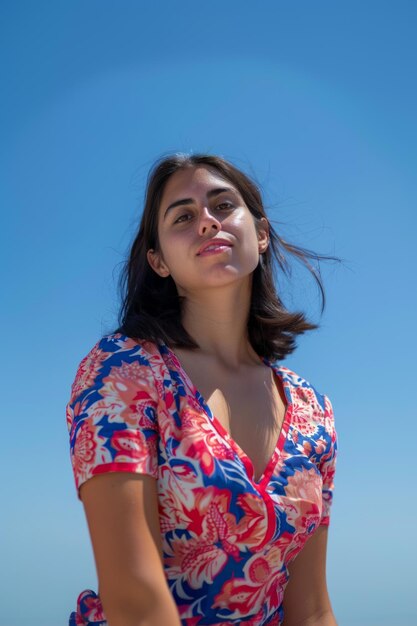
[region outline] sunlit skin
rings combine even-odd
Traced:
[[[162,198],[159,215],[160,252],[149,251],[148,258],[155,270],[163,277],[171,274],[181,295],[186,297],[183,318],[184,326],[199,345],[199,349],[194,351],[177,347],[175,351],[183,366],[217,418],[252,460],[257,478],[261,476],[274,451],[285,410],[284,402],[270,368],[263,363],[250,344],[247,329],[253,272],[259,262],[259,256],[268,246],[268,226],[266,218],[256,221],[237,190],[228,182],[206,167],[178,171],[170,178]],[[217,248],[206,248],[207,244],[213,245],[217,241],[221,242]],[[253,416],[260,414],[264,417],[254,421]],[[241,392],[244,379],[246,392]]]
[[[282,396],[278,394],[269,372],[267,377],[247,337],[247,324],[250,301],[252,274],[269,242],[267,221],[265,217],[258,226],[237,190],[209,197],[214,189],[233,186],[209,168],[200,167],[177,172],[168,181],[161,202],[158,225],[160,251],[148,251],[148,261],[161,277],[171,275],[177,286],[179,294],[186,297],[183,319],[183,325],[199,344],[199,350],[193,353],[186,349],[175,350],[187,372],[207,401],[211,409],[251,458],[259,476],[275,444],[285,409]],[[285,615],[284,626],[336,626],[328,594],[326,580],[327,527],[320,527],[290,567],[290,581],[284,599]],[[213,237],[226,238],[232,242],[232,247],[207,256],[196,256],[201,244]],[[269,415],[270,420],[265,419],[264,433],[254,430],[253,415]],[[191,203],[167,210],[172,203],[190,197]]]
[[[259,243],[254,219],[239,193],[230,182],[223,179],[217,174],[204,166],[180,171],[171,176],[164,190],[158,217],[158,229],[160,248],[159,254],[149,253],[148,258],[158,272],[163,276],[171,275],[181,296],[203,288],[223,286],[239,279],[243,280],[249,285],[249,278],[258,263],[260,249],[266,249],[267,241]],[[198,255],[199,247],[215,237],[228,240],[232,247],[224,247],[220,253]],[[192,200],[186,204],[171,207],[182,200]]]
[[[259,261],[259,254],[265,251],[268,245],[268,225],[265,217],[256,225],[253,216],[237,190],[214,171],[206,167],[199,167],[179,171],[170,177],[164,191],[160,206],[158,220],[159,250],[148,250],[148,262],[161,277],[171,275],[177,287],[179,294],[187,298],[183,319],[184,326],[197,341],[203,351],[218,354],[226,362],[238,364],[244,358],[253,360],[257,358],[246,338],[246,329],[251,290],[252,274]],[[215,238],[226,239],[232,245],[213,253],[198,254],[201,246]],[[172,204],[185,199],[191,199],[190,203],[169,208]],[[227,189],[219,194],[215,191],[220,189]]]
[[[271,369],[264,364],[251,346],[247,332],[253,272],[269,243],[267,220],[255,221],[237,190],[208,166],[177,171],[167,182],[158,212],[159,249],[147,251],[148,263],[162,277],[172,276],[179,294],[186,297],[182,320],[183,325],[199,346],[198,351],[176,348],[175,353],[212,410],[253,461],[256,476],[260,476],[275,447],[285,409],[282,389],[278,388]],[[96,476],[82,485],[81,490],[94,550],[99,579],[99,590],[109,626],[180,626],[180,619],[164,575],[158,511],[158,496],[156,480],[149,476],[117,472]],[[327,528],[320,527],[290,566],[290,579],[284,599],[285,617],[284,626],[336,626],[328,597],[325,576]],[[217,238],[225,239],[229,245],[199,254],[202,245]],[[186,199],[191,200],[171,208],[172,204]]]

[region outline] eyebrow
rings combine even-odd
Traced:
[[[170,210],[176,208],[177,206],[181,206],[193,203],[195,201],[191,198],[185,198],[176,201],[170,204],[165,211],[163,219],[165,219],[167,215]],[[208,191],[207,196],[209,199],[222,193],[227,192],[232,193],[236,195],[238,193],[235,189],[228,187],[224,187],[220,188],[216,188]]]

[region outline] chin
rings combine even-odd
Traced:
[[[199,290],[200,291],[206,288],[208,289],[230,287],[241,285],[245,283],[250,283],[252,273],[242,275],[241,273],[234,271],[220,271],[209,276],[202,276],[198,283],[195,284],[193,291]]]

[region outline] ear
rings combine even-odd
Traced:
[[[147,252],[147,258],[148,262],[151,267],[159,276],[164,278],[170,275],[170,271],[168,267],[163,260],[160,252],[157,252],[150,248]]]
[[[257,231],[258,243],[259,253],[261,254],[265,252],[268,247],[269,243],[269,225],[268,220],[263,216],[259,221]]]

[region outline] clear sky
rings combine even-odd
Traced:
[[[328,303],[319,330],[300,339],[297,351],[285,363],[330,397],[334,405],[340,449],[328,549],[328,583],[339,626],[411,626],[417,624],[415,596],[416,440],[416,358],[417,106],[417,6],[414,1],[238,0],[202,2],[78,0],[46,2],[3,0],[0,5],[1,96],[0,101],[0,177],[3,358],[1,422],[2,501],[0,544],[0,626],[65,626],[79,591],[97,584],[82,505],[77,501],[69,457],[64,409],[78,363],[102,334],[117,326],[117,275],[139,219],[147,171],[156,158],[173,151],[202,151],[223,155],[258,179],[271,217],[282,234],[295,243],[344,258],[342,263],[322,266]],[[319,321],[318,295],[306,272],[295,271],[293,296],[286,301]]]

